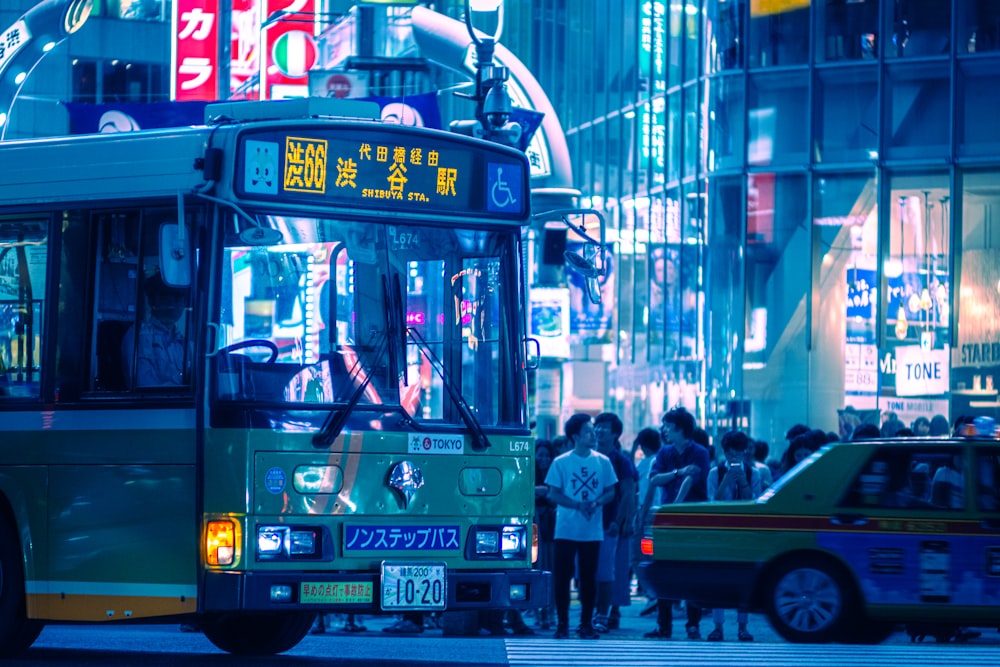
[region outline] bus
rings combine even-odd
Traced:
[[[0,656],[12,656],[32,645],[45,623],[195,623],[220,650],[260,656],[290,650],[308,633],[317,613],[442,612],[536,608],[551,602],[550,575],[533,567],[534,450],[527,410],[527,367],[535,358],[526,330],[522,231],[531,222],[529,167],[523,152],[468,136],[380,122],[377,104],[353,100],[305,99],[209,104],[204,126],[5,142],[0,147]]]

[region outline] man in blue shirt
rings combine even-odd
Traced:
[[[651,466],[649,488],[641,516],[646,516],[645,511],[649,506],[657,489],[661,489],[660,504],[679,502],[707,502],[707,475],[710,467],[708,449],[691,440],[695,430],[695,419],[685,408],[679,407],[670,410],[663,415],[660,433],[663,444]],[[657,629],[646,633],[647,638],[670,638],[672,634],[672,609],[674,601],[660,599],[657,604]],[[702,610],[688,602],[686,606],[687,620],[686,627],[688,639],[700,639],[700,625]],[[686,486],[686,495],[682,498],[677,497]]]

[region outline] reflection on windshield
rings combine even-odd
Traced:
[[[482,425],[510,422],[512,417],[501,418],[501,368],[511,355],[502,348],[518,348],[503,338],[504,322],[516,322],[512,295],[517,279],[503,279],[504,254],[516,255],[516,232],[468,231],[305,218],[270,217],[262,220],[283,234],[280,242],[272,246],[247,246],[234,235],[225,249],[216,372],[218,399],[278,408],[285,403],[297,410],[344,405],[355,400],[358,411],[385,405],[418,421],[463,422],[439,372],[435,372],[428,355],[436,356]],[[427,344],[424,350],[406,333],[415,330]],[[516,276],[516,263],[508,262],[510,271]]]

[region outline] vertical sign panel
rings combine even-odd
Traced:
[[[640,142],[640,158],[639,171],[641,184],[647,188],[665,183],[666,106],[665,45],[666,34],[665,19],[666,6],[662,0],[652,2],[643,2],[640,7],[639,62],[640,76],[649,102],[641,104],[637,107]]]
[[[232,0],[230,78],[229,87],[231,99],[259,99],[259,83],[256,78],[260,67],[261,8],[258,0]]]
[[[219,0],[175,0],[173,6],[171,98],[179,101],[216,100],[218,88],[218,22]]]

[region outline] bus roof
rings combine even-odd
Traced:
[[[376,102],[308,98],[265,102],[231,102],[208,105],[204,114],[209,125],[129,132],[0,142],[0,163],[7,167],[0,174],[0,200],[12,211],[41,204],[72,204],[98,200],[107,202],[175,197],[179,192],[190,193],[211,183],[217,196],[242,202],[309,208],[333,206],[390,215],[458,216],[473,215],[522,224],[529,218],[530,171],[523,151],[454,133],[382,122]]]
[[[0,143],[0,163],[6,167],[0,174],[0,200],[9,205],[92,200],[96,197],[107,200],[132,198],[138,196],[176,195],[178,189],[189,190],[203,181],[201,172],[195,169],[196,160],[203,158],[210,128],[187,128],[143,131],[124,134],[84,135],[4,142]]]

